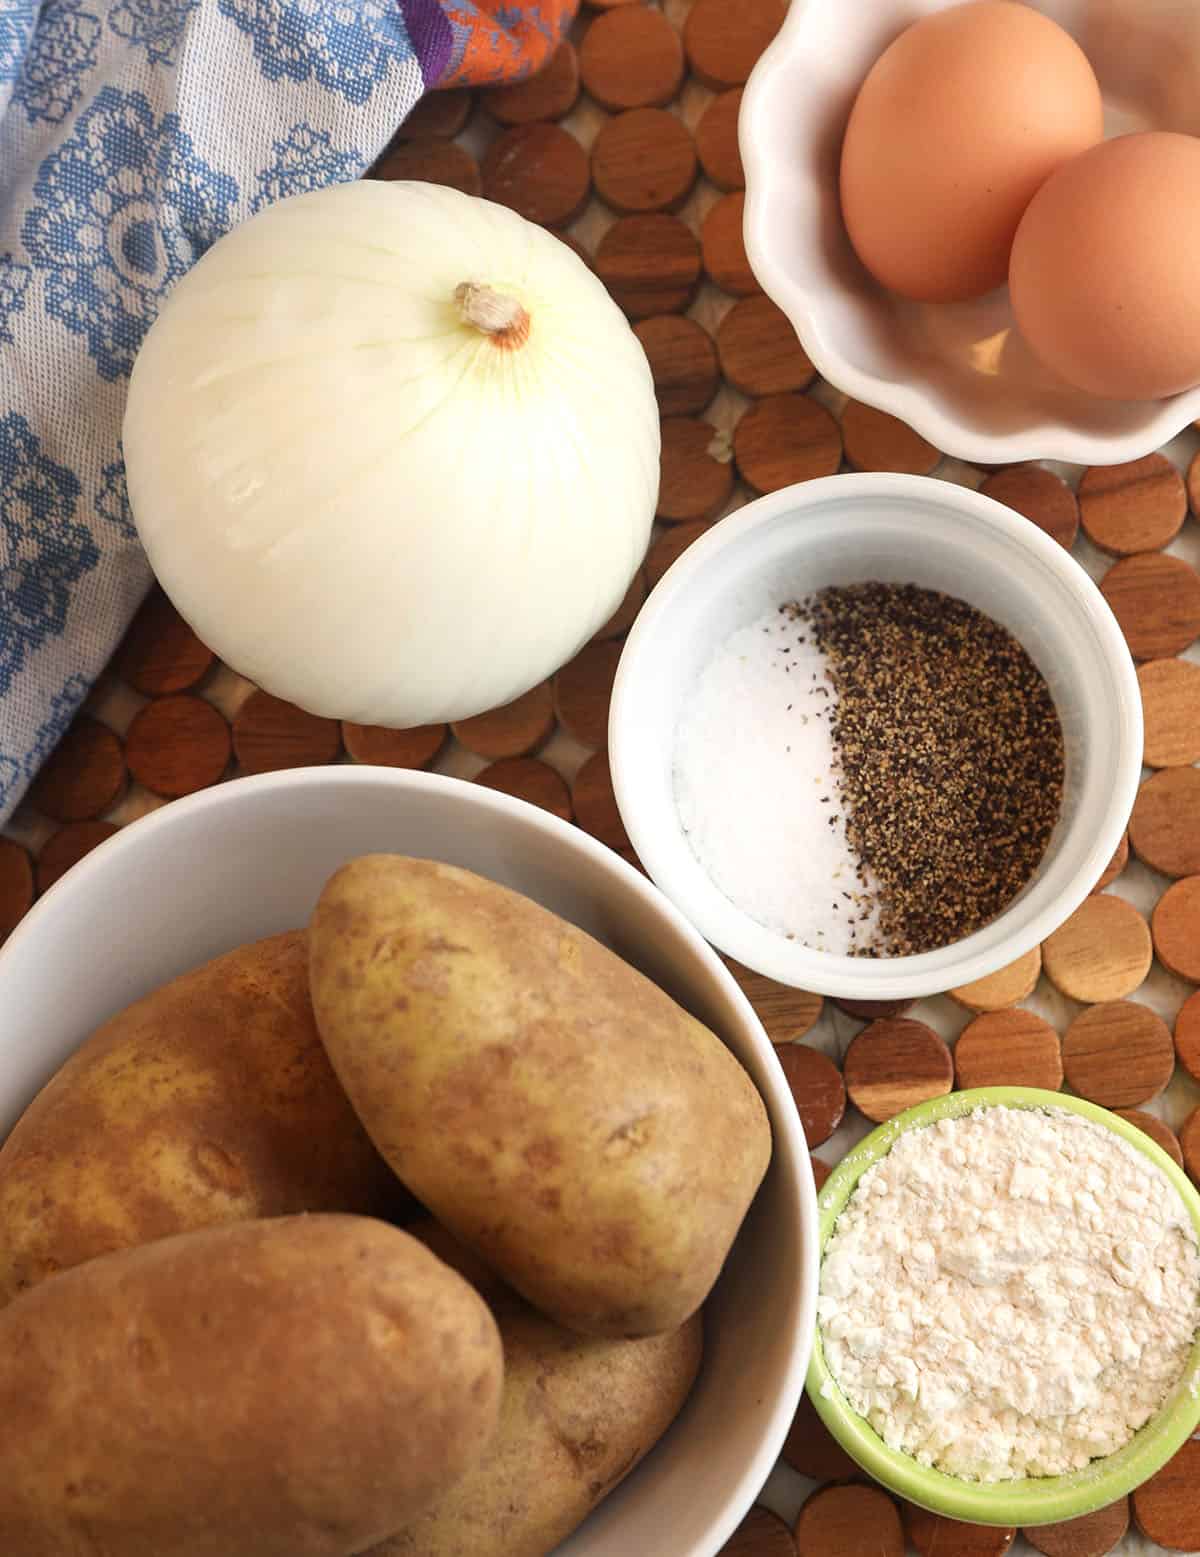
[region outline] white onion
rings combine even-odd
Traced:
[[[359,182],[282,200],[228,234],[178,283],[140,350],[132,376],[123,432],[132,513],[155,572],[182,615],[223,660],[266,689],[317,714],[400,727],[463,717],[509,702],[568,660],[616,609],[646,549],[658,487],[659,425],[648,364],[633,331],[584,263],[554,236],[495,204],[423,183]]]

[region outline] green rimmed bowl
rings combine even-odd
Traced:
[[[818,1326],[806,1386],[818,1414],[845,1451],[881,1485],[925,1509],[960,1520],[996,1526],[1049,1524],[1078,1517],[1111,1503],[1135,1488],[1160,1469],[1200,1425],[1200,1336],[1194,1344],[1184,1373],[1160,1409],[1123,1449],[1080,1470],[1056,1477],[1018,1479],[988,1484],[973,1482],[920,1466],[911,1456],[889,1448],[868,1423],[851,1408],[826,1367]],[[1062,1109],[1099,1124],[1137,1149],[1166,1175],[1182,1199],[1200,1240],[1200,1196],[1177,1165],[1142,1130],[1100,1107],[1070,1095],[1023,1087],[989,1087],[951,1094],[914,1107],[876,1129],[833,1170],[818,1199],[819,1233],[822,1254],[838,1217],[865,1171],[887,1154],[901,1133],[988,1106]]]

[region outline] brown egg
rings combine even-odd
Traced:
[[[1102,135],[1102,102],[1096,77],[1077,43],[1054,22],[1015,0],[973,0],[923,18],[900,35],[877,61],[858,92],[844,137],[840,174],[842,211],[853,247],[868,270],[886,287],[908,298],[950,302],[981,295],[1004,282],[1013,237],[1027,204],[1042,183],[1060,164],[1096,143]]]
[[[1100,397],[1135,400],[1166,397],[1200,383],[1200,291],[1195,274],[1200,247],[1200,138],[1175,133],[1147,132],[1105,141],[1057,172],[1034,197],[1018,229],[1010,266],[1011,299],[1019,328],[1036,357],[1075,387]]]

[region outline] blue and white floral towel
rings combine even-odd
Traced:
[[[543,62],[571,8],[560,0],[525,6],[475,0],[0,0],[0,825],[5,821],[104,667],[150,582],[126,502],[119,435],[128,375],[139,344],[168,289],[222,232],[283,195],[361,175],[424,91],[435,82],[510,79]]]

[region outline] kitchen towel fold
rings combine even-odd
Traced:
[[[172,285],[220,234],[279,197],[363,175],[428,87],[493,84],[519,78],[544,64],[578,4],[573,0],[129,0],[0,0],[0,825],[8,818],[112,654],[150,582],[126,499],[120,429],[129,373],[140,342]]]

